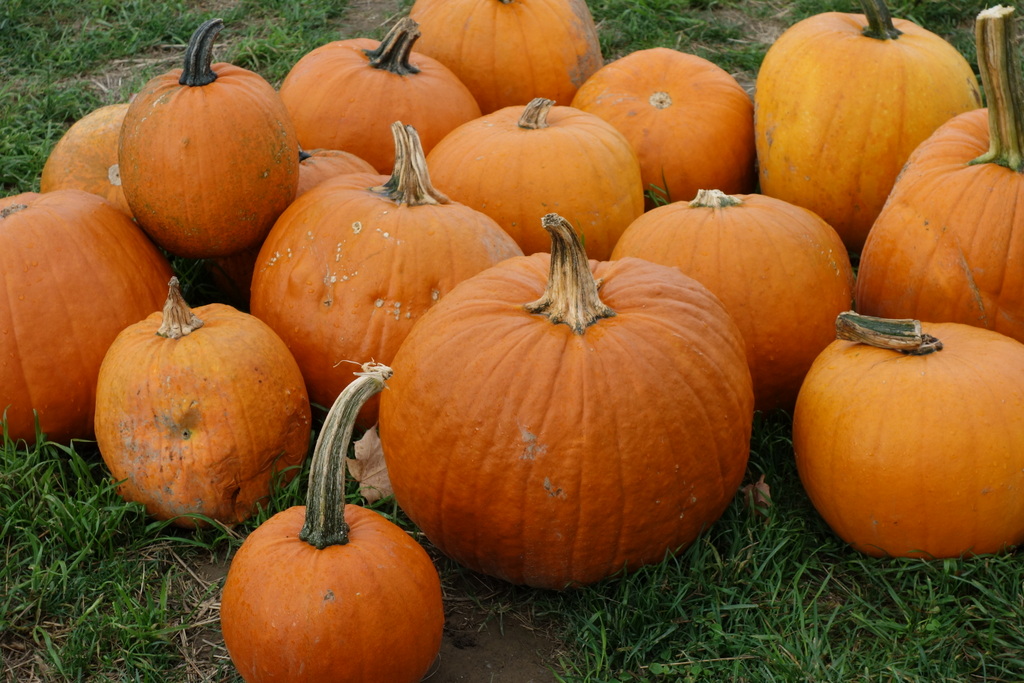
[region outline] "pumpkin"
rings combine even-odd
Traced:
[[[793,442],[800,479],[816,509],[837,535],[861,552],[876,556],[954,557],[997,552],[1024,541],[1024,397],[1024,345],[999,333],[958,323],[922,323],[912,319],[889,320],[848,313],[837,319],[838,338],[816,359],[805,379],[794,410]]]
[[[892,19],[882,0],[861,0],[866,15],[831,12],[814,15],[790,27],[768,49],[757,76],[755,98],[755,134],[761,192],[810,209],[836,229],[851,252],[859,252],[900,171],[913,150],[940,125],[955,115],[982,106],[976,79],[968,62],[947,41],[907,20]]]
[[[164,309],[126,328],[114,339],[103,360],[97,380],[95,429],[98,448],[124,499],[143,504],[150,515],[188,528],[206,523],[198,515],[231,526],[247,519],[259,502],[266,502],[276,473],[285,472],[285,482],[307,455],[310,432],[310,407],[300,370],[280,338],[259,319],[222,304],[210,304],[191,311],[181,296],[176,277],[171,279]]]
[[[373,174],[349,174],[325,181],[299,198],[277,221],[258,256],[251,289],[251,310],[283,337],[302,369],[313,402],[328,407],[353,377],[347,362],[365,358],[389,363],[408,331],[423,314],[459,282],[504,259],[522,254],[515,242],[486,215],[451,200],[432,186],[415,129],[396,122],[392,128],[398,155],[395,171],[390,177]],[[359,425],[367,428],[376,421],[377,401],[373,399],[364,410]]]
[[[295,197],[298,180],[298,140],[288,114],[275,89],[257,73],[226,63],[211,64],[214,39],[224,25],[220,18],[206,21],[191,35],[183,67],[150,79],[129,105],[119,140],[119,162],[122,184],[129,205],[140,226],[162,247],[176,256],[199,258],[220,256],[241,251],[262,241],[277,217]]]
[[[123,103],[104,106],[89,113],[73,124],[60,139],[51,151],[42,170],[40,181],[40,191],[44,193],[59,189],[79,189],[96,194],[108,200],[125,213],[132,215],[122,188],[118,160],[118,141],[121,127],[129,104]]]
[[[413,328],[393,360],[395,378],[381,400],[379,434],[396,501],[435,546],[465,567],[517,584],[556,589],[589,583],[657,561],[689,545],[733,500],[746,468],[753,413],[752,383],[739,330],[716,296],[677,269],[634,258],[590,263],[569,222],[553,213],[541,219],[552,236],[551,252],[510,259],[464,281],[441,300]]]
[[[660,47],[633,52],[602,67],[581,86],[570,106],[595,114],[611,124],[627,138],[637,153],[641,168],[643,185],[650,198],[648,205],[692,198],[703,188],[715,188],[729,194],[752,192],[756,181],[752,100],[733,76],[708,60],[668,48]]]
[[[328,413],[312,458],[306,504],[279,512],[250,533],[232,560],[222,592],[220,611],[221,632],[232,661],[247,683],[286,681],[290,683],[417,683],[439,655],[445,617],[439,576],[425,550],[402,529],[375,511],[344,503],[345,462],[357,412],[366,398],[382,389],[391,371],[385,366],[367,364],[363,373],[344,390]]]
[[[555,211],[572,222],[583,235],[589,257],[605,261],[623,230],[644,211],[643,185],[640,166],[632,146],[622,134],[598,116],[571,107],[555,106],[552,100],[537,98],[527,105],[508,107],[460,126],[443,139],[426,157],[433,181],[455,200],[489,215],[514,238],[526,254],[549,250],[549,239],[538,223],[544,214]]]
[[[281,84],[280,95],[296,127],[300,144],[306,148],[327,148],[347,151],[369,162],[378,172],[385,173],[393,168],[395,161],[389,124],[400,119],[417,128],[423,148],[428,151],[451,130],[463,123],[480,116],[480,108],[470,91],[448,68],[434,59],[412,51],[421,33],[416,22],[406,17],[398,22],[381,41],[359,38],[331,42],[315,49],[298,60]]]
[[[416,0],[410,10],[410,17],[419,22],[423,35],[417,49],[449,67],[474,95],[484,114],[509,106],[524,105],[538,97],[549,99],[560,105],[569,105],[576,91],[603,63],[596,27],[588,5],[581,0]]]
[[[856,293],[859,311],[879,317],[910,317],[933,321],[957,322],[988,328],[1024,342],[1024,212],[1019,208],[1024,194],[1024,93],[1010,8],[994,8],[980,13],[977,24],[979,64],[990,107],[959,115],[940,128],[914,152],[870,234],[861,257]]]
[[[708,287],[723,302],[743,334],[754,385],[755,407],[763,411],[792,408],[805,373],[817,355],[834,339],[834,317],[850,308],[854,275],[845,247],[836,232],[814,213],[780,200],[756,194],[731,196],[718,191],[701,191],[692,202],[676,202],[647,211],[626,229],[612,253],[613,259],[633,256],[675,267]]]
[[[97,375],[106,350],[120,331],[162,304],[171,270],[169,263],[127,215],[97,195],[80,190],[64,189],[43,194],[25,193],[0,199],[0,418],[11,439],[36,442],[36,416],[40,430],[51,440],[64,443],[73,438],[92,439]]]
[[[349,173],[375,173],[376,169],[371,164],[352,153],[340,150],[322,149],[315,149],[308,151],[300,151],[299,182],[296,195],[297,198],[328,178]]]

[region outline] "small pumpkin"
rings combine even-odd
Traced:
[[[802,386],[794,411],[793,442],[799,476],[814,506],[836,534],[858,550],[873,556],[955,557],[996,552],[1024,542],[1024,396],[1024,344],[995,332],[957,323],[923,323],[912,319],[890,320],[850,313],[837,318],[837,337],[814,362]]]
[[[172,519],[178,526],[191,527],[206,523],[196,514],[231,526],[247,519],[258,503],[265,502],[276,474],[283,472],[285,483],[308,453],[310,430],[310,407],[301,372],[280,338],[259,319],[223,304],[210,304],[191,311],[180,294],[177,278],[171,278],[164,309],[126,328],[114,339],[103,360],[97,380],[95,429],[98,448],[124,499],[145,505],[148,513],[160,520]]]
[[[306,506],[294,506],[271,517],[248,536],[232,560],[221,596],[220,622],[226,648],[243,679],[249,683],[284,681],[291,683],[417,683],[438,656],[445,618],[439,576],[428,554],[405,531],[375,511],[345,503],[345,462],[357,412],[368,397],[380,391],[391,373],[386,366],[366,364],[357,379],[350,383],[332,406],[317,441],[310,470]]]
[[[309,151],[300,151],[299,183],[297,189],[296,198],[329,178],[350,173],[376,173],[375,169],[370,163],[351,153],[342,150],[322,149],[314,149]]]

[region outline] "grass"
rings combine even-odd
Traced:
[[[752,443],[748,482],[763,475],[771,487],[772,504],[764,517],[739,496],[720,521],[688,550],[657,565],[566,594],[490,584],[480,607],[497,615],[524,613],[563,643],[553,668],[561,681],[604,683],[648,680],[819,681],[858,680],[943,681],[1024,679],[1024,567],[1016,554],[944,561],[869,559],[850,550],[832,534],[804,496],[793,464],[788,415],[759,416]],[[218,637],[217,602],[224,565],[247,533],[272,512],[302,501],[305,477],[295,477],[255,518],[233,530],[215,526],[194,532],[150,520],[139,507],[119,499],[93,442],[28,446],[5,438],[0,446],[0,644],[7,681],[238,681]],[[8,38],[0,49],[0,180],[4,194],[38,189],[38,177],[49,150],[71,123],[101,104],[124,101],[150,77],[174,66],[191,29],[209,15],[193,3],[95,0],[6,0],[0,12],[0,28]],[[750,85],[770,41],[788,25],[822,10],[855,11],[855,3],[826,0],[758,1],[591,0],[606,57],[614,58],[632,50],[661,45],[705,56]],[[277,85],[300,54],[362,24],[343,1],[240,0],[213,4],[227,23],[219,58],[256,70]],[[973,62],[972,21],[982,2],[947,3],[921,0],[891,4],[894,15],[912,18],[945,36]],[[193,305],[217,298],[199,261],[175,261]],[[434,554],[446,582],[466,572]],[[376,508],[401,524],[408,524],[390,499]],[[378,21],[367,28],[369,36],[383,35]]]

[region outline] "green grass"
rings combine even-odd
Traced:
[[[560,660],[551,664],[564,682],[845,680],[944,681],[1024,679],[1024,567],[1016,554],[960,560],[874,560],[853,552],[835,537],[811,507],[795,472],[786,414],[757,420],[747,481],[764,474],[774,502],[764,518],[738,497],[722,518],[686,552],[634,573],[563,594],[504,586],[500,605],[482,600],[484,609],[525,613],[563,642]],[[148,519],[142,509],[119,498],[93,442],[26,446],[5,439],[0,450],[0,643],[7,680],[237,681],[217,636],[216,606],[223,565],[249,531],[274,511],[302,502],[305,478],[301,475],[275,494],[265,510],[239,528],[187,531]],[[5,0],[0,15],[0,181],[5,195],[35,189],[47,153],[71,123],[101,104],[125,100],[151,76],[176,65],[181,46],[204,15],[190,3],[101,0]],[[632,50],[662,45],[698,54],[751,81],[773,35],[797,20],[826,9],[856,11],[853,2],[592,0],[604,51],[612,59]],[[277,85],[301,53],[336,38],[348,19],[345,2],[245,0],[217,14],[227,21],[218,57],[255,70]],[[973,62],[972,20],[983,3],[893,2],[893,15],[910,17],[948,38]],[[217,298],[200,262],[175,261],[193,305]],[[389,499],[376,508],[401,524],[409,525]],[[445,581],[465,571],[437,556]]]

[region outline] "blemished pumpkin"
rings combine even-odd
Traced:
[[[449,67],[472,92],[484,115],[508,106],[524,105],[538,97],[549,99],[560,105],[569,105],[576,91],[603,63],[597,31],[590,9],[584,0],[416,0],[410,10],[410,17],[420,23],[422,35],[417,49]]]
[[[141,227],[162,247],[178,257],[205,258],[236,253],[261,242],[279,215],[294,199],[298,182],[298,138],[277,91],[259,74],[228,63],[212,63],[213,43],[224,23],[218,18],[203,23],[190,38],[183,66],[149,80],[131,102],[122,126],[118,156],[123,190],[132,212]]]
[[[753,192],[756,180],[753,123],[753,105],[750,97],[732,75],[708,60],[672,49],[660,47],[633,52],[602,67],[581,86],[571,102],[572,107],[595,114],[611,124],[627,138],[638,155],[645,193],[649,193],[648,208],[657,203],[692,199],[700,189],[714,188],[729,194]]]
[[[388,364],[408,332],[421,316],[459,282],[507,258],[523,254],[513,240],[487,215],[451,200],[432,186],[415,129],[397,122],[391,127],[398,152],[395,171],[390,177],[374,174],[348,174],[325,181],[299,198],[278,220],[258,255],[251,290],[251,311],[270,325],[285,340],[302,369],[312,401],[328,407],[353,377],[350,362],[365,358]],[[376,421],[377,400],[373,399],[364,409],[359,426],[368,428]]]
[[[959,52],[939,36],[907,20],[893,19],[883,0],[861,0],[865,15],[829,11],[807,18],[787,29],[768,49],[757,76],[755,96],[755,134],[761,193],[813,210],[837,231],[850,251],[859,252],[904,163],[919,144],[950,117],[981,106],[981,97],[972,67]]]
[[[924,323],[909,319],[892,320],[863,316],[850,312],[837,318],[837,337],[814,362],[802,386],[794,411],[793,444],[800,478],[816,509],[837,535],[858,550],[873,556],[909,556],[943,558],[998,552],[1024,542],[1024,394],[1024,344],[996,332],[957,323]]]
[[[421,33],[415,21],[406,17],[397,23],[381,41],[359,38],[335,41],[314,49],[299,59],[281,84],[280,95],[296,128],[300,144],[306,149],[323,148],[345,150],[368,162],[380,173],[390,172],[396,163],[389,125],[398,119],[415,127],[425,151],[429,150],[453,128],[480,116],[481,111],[471,92],[445,65],[414,50]]]
[[[73,438],[92,439],[97,375],[105,352],[118,333],[160,307],[166,295],[166,283],[172,272],[168,261],[127,215],[96,194],[67,188],[42,194],[26,193],[0,199],[0,415],[11,439],[36,442],[35,410],[40,429],[51,441],[66,442]]]
[[[131,213],[121,185],[118,157],[118,141],[122,124],[129,105],[123,103],[104,106],[90,112],[74,123],[65,133],[50,152],[41,173],[39,190],[44,193],[59,189],[79,189],[96,194],[106,199],[127,214]]]
[[[266,503],[274,483],[287,483],[309,450],[311,410],[300,369],[279,337],[261,320],[223,304],[211,304],[191,310],[181,296],[176,277],[171,279],[163,309],[124,329],[111,344],[102,362],[97,381],[95,431],[100,453],[125,500],[143,504],[150,515],[186,527],[206,525],[207,518],[231,526],[246,520],[260,503]]]
[[[847,252],[837,233],[815,213],[774,198],[756,194],[731,196],[717,190],[701,191],[692,202],[676,202],[647,211],[626,229],[612,253],[612,259],[632,256],[675,267],[705,285],[720,299],[742,332],[754,385],[755,407],[760,410],[792,409],[804,375],[818,354],[834,339],[835,316],[851,307],[854,276]]]
[[[310,470],[306,506],[294,506],[271,517],[248,536],[232,560],[220,601],[220,627],[231,659],[246,683],[380,683],[417,683],[425,675],[440,651],[445,617],[439,576],[428,554],[408,533],[375,511],[345,503],[345,463],[356,416],[366,398],[383,389],[391,369],[380,365],[364,365],[359,377],[349,384],[331,408],[317,441]]]
[[[523,106],[511,106],[467,123],[452,131],[426,157],[434,183],[455,200],[489,215],[514,238],[526,254],[549,250],[551,242],[539,222],[546,213],[555,212],[567,218],[582,234],[589,257],[606,261],[623,230],[644,211],[643,179],[637,156],[628,140],[610,124],[594,114],[566,106],[556,106],[553,100],[538,98]]]
[[[990,108],[965,113],[949,121],[918,147],[907,164],[870,233],[861,258],[856,293],[858,311],[880,317],[911,317],[929,321],[957,322],[991,329],[1024,342],[1024,153],[1024,86],[1021,79],[1012,8],[998,7],[980,13],[977,22],[978,60]]]
[[[741,334],[721,303],[705,287],[676,269],[632,257],[610,262],[589,262],[570,224],[555,213],[542,219],[552,238],[551,251],[507,260],[465,281],[449,293],[416,324],[394,358],[394,379],[381,398],[379,432],[390,478],[397,502],[434,545],[465,567],[517,584],[554,589],[586,584],[657,561],[691,544],[730,504],[744,475],[753,415],[753,392]]]

